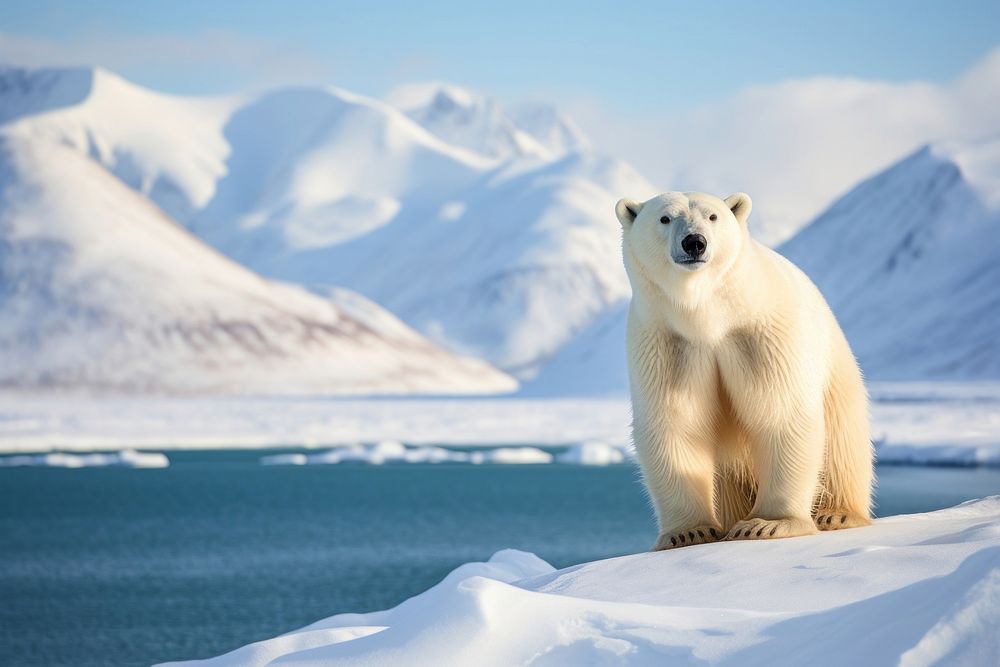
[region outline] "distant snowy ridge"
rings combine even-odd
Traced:
[[[295,286],[266,281],[207,247],[145,198],[110,175],[98,162],[62,143],[23,136],[16,125],[0,128],[0,352],[5,360],[0,372],[0,386],[8,389],[134,391],[164,393],[320,393],[345,394],[502,392],[512,390],[517,383],[479,360],[458,357],[436,347],[377,306],[355,294],[337,290],[326,300]]]
[[[834,310],[867,377],[887,380],[1000,378],[1000,175],[1000,138],[973,144],[926,147],[857,186],[779,249],[813,278]]]
[[[879,519],[870,527],[788,539],[707,544],[586,563],[557,571],[533,554],[510,550],[498,552],[488,562],[463,564],[431,589],[383,612],[337,615],[275,638],[255,643],[214,659],[171,664],[250,667],[277,664],[317,665],[454,664],[498,665],[665,664],[815,665],[876,664],[980,666],[1000,663],[1000,495],[936,512]]]
[[[386,101],[402,110],[419,124],[448,143],[466,148],[487,157],[505,159],[526,156],[554,158],[591,150],[591,144],[573,121],[548,104],[522,104],[507,109],[491,98],[461,87],[443,83],[404,84],[390,92]]]
[[[655,189],[624,163],[595,154],[574,124],[549,106],[534,105],[505,109],[486,97],[448,85],[425,90],[423,106],[413,95],[406,110],[333,87],[285,88],[262,94],[219,98],[185,98],[148,91],[100,68],[92,70],[9,71],[6,79],[36,81],[0,95],[9,133],[25,140],[59,143],[83,153],[226,255],[261,274],[319,290],[344,286],[375,300],[440,345],[474,356],[528,379],[566,342],[629,292],[619,257],[619,228],[610,210],[619,196],[648,197]]]

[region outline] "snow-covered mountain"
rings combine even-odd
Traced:
[[[620,163],[589,156],[572,156],[558,162],[535,165],[511,164],[484,174],[480,181],[432,205],[403,205],[390,222],[345,242],[287,251],[265,257],[235,256],[264,273],[305,284],[342,284],[368,295],[441,344],[486,359],[504,369],[528,376],[561,346],[608,307],[630,293],[620,259],[620,226],[608,212],[617,192],[646,191],[641,179]]]
[[[566,341],[629,291],[619,257],[619,226],[609,212],[620,193],[651,194],[653,188],[625,164],[589,153],[570,153],[560,157],[512,125],[492,102],[450,87],[432,99],[473,100],[465,109],[478,113],[470,130],[461,114],[431,114],[438,106],[411,108],[409,114],[380,102],[335,89],[281,90],[240,107],[224,127],[231,148],[227,176],[220,181],[215,196],[192,221],[192,230],[224,253],[266,275],[310,286],[344,285],[374,299],[439,344],[459,352],[479,356],[509,372],[528,378]],[[503,152],[472,140],[477,136],[487,143],[504,136],[525,150]],[[556,120],[540,114],[534,127],[540,131]]]
[[[841,323],[868,378],[876,379],[1000,378],[1000,138],[971,145],[935,145],[923,149],[857,186],[779,249],[807,272],[822,290]]]
[[[625,392],[625,373],[619,347],[629,289],[620,261],[620,230],[611,210],[617,197],[646,198],[656,190],[625,163],[596,154],[570,120],[546,106],[505,108],[489,98],[458,87],[438,84],[402,87],[383,102],[331,87],[285,88],[257,95],[189,99],[148,91],[104,70],[0,70],[0,113],[8,154],[20,158],[21,146],[58,146],[87,160],[88,168],[57,176],[53,169],[38,168],[32,178],[43,193],[70,186],[44,178],[94,180],[93,169],[113,175],[151,210],[160,209],[228,257],[269,278],[297,283],[322,294],[348,287],[381,304],[436,343],[458,353],[477,356],[523,379],[526,394]],[[868,375],[874,379],[998,376],[997,265],[1000,153],[995,141],[967,147],[935,147],[914,155],[848,193],[781,249],[815,278],[839,316]],[[100,220],[107,210],[83,195],[73,215]],[[16,171],[19,184],[29,170]]]
[[[93,388],[123,391],[259,393],[453,393],[509,391],[516,383],[479,360],[458,357],[433,345],[379,307],[356,294],[340,290],[325,299],[298,287],[265,280],[212,250],[72,143],[50,140],[15,123],[0,128],[0,359],[0,388]]]
[[[6,102],[19,136],[67,145],[88,156],[224,254],[263,275],[323,291],[339,286],[353,289],[380,303],[436,342],[452,350],[478,356],[510,372],[529,378],[555,351],[629,291],[619,257],[619,227],[610,211],[619,196],[644,197],[655,189],[624,163],[594,154],[573,124],[551,108],[536,106],[507,111],[488,98],[454,87],[415,87],[400,107],[330,87],[282,89],[254,96],[201,99],[165,95],[142,89],[103,69],[29,72],[8,69],[0,79],[17,83],[18,99]]]

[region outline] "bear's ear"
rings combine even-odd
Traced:
[[[742,224],[746,223],[752,208],[752,202],[750,198],[746,193],[738,192],[727,197],[724,201],[738,221]]]
[[[622,226],[627,227],[632,224],[642,208],[643,204],[634,200],[628,199],[622,199],[617,202],[615,209],[616,214]]]

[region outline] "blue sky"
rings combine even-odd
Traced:
[[[976,141],[1000,135],[996,109],[1000,104],[1000,4],[997,0],[840,2],[519,2],[404,2],[232,1],[1,0],[0,5],[0,63],[25,66],[100,64],[142,85],[167,92],[204,94],[259,90],[284,83],[326,83],[378,97],[404,82],[442,81],[467,86],[508,104],[523,101],[551,102],[577,122],[599,152],[626,160],[659,189],[690,189],[724,193],[742,190],[754,195],[755,216],[787,229],[813,216],[847,188],[929,142]]]
[[[608,105],[622,104],[653,111],[660,105],[698,105],[750,85],[814,76],[846,76],[897,82],[909,80],[945,81],[957,75],[996,44],[1000,5],[996,0],[961,2],[782,2],[760,3],[710,2],[509,2],[495,3],[186,1],[156,2],[6,0],[0,4],[0,59],[15,64],[100,63],[144,85],[181,94],[223,92],[288,82],[328,82],[375,96],[406,80],[445,80],[485,90],[504,99],[532,97],[592,97]]]

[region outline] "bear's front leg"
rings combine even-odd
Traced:
[[[633,439],[644,482],[656,514],[659,532],[654,551],[718,540],[725,534],[714,512],[715,444],[719,409],[717,367],[710,349],[697,347],[669,332],[643,325],[637,315],[634,301],[629,317],[628,344],[633,417]]]
[[[778,427],[757,434],[751,438],[751,449],[758,486],[756,501],[748,517],[734,525],[726,536],[726,540],[771,539],[812,534],[817,532],[811,512],[823,458],[824,438],[822,411],[808,411],[799,409],[794,412],[794,417]]]
[[[694,439],[681,437],[676,422],[672,427],[663,425],[646,429],[636,426],[636,450],[645,483],[657,517],[659,536],[652,550],[661,550],[717,541],[725,535],[715,515],[713,503],[714,483],[714,460],[710,441],[698,438]]]

